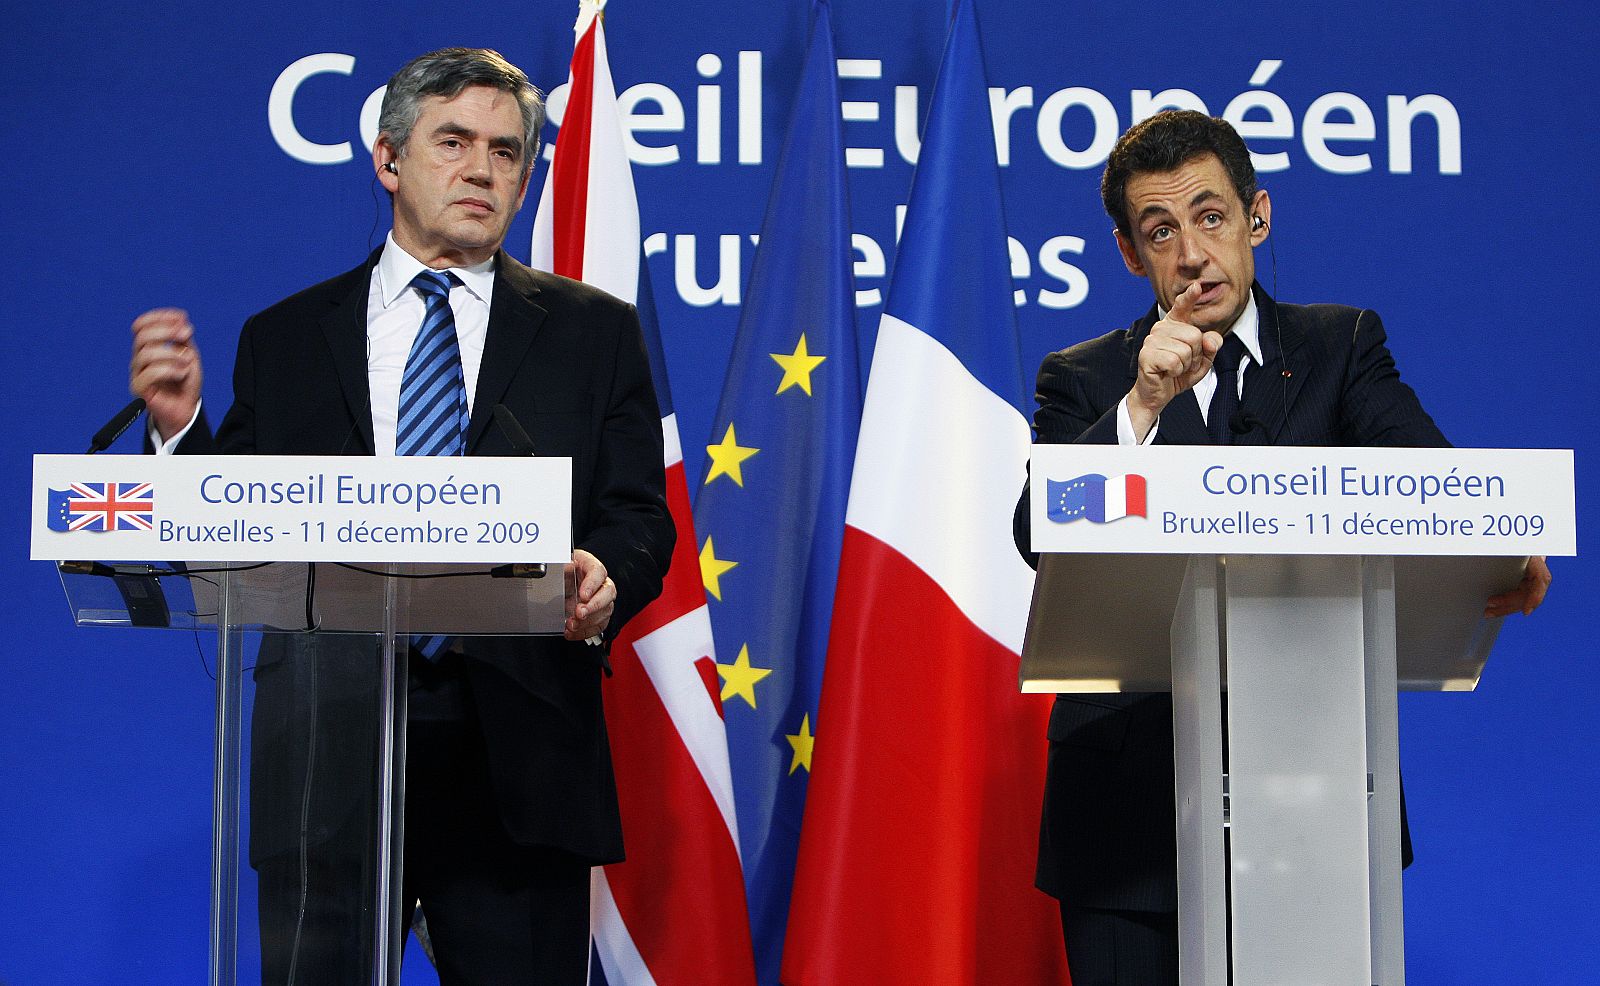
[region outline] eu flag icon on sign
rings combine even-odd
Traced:
[[[47,523],[50,530],[64,533],[70,529],[69,510],[69,502],[73,494],[69,491],[50,489],[48,493],[49,499],[48,504]]]
[[[1105,523],[1131,516],[1146,517],[1146,479],[1136,474],[1128,474],[1109,478],[1099,474],[1087,474],[1065,481],[1047,480],[1047,518],[1056,523],[1066,523],[1085,518],[1094,523]]]

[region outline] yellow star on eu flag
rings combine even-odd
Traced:
[[[812,395],[810,375],[827,357],[809,355],[805,334],[801,333],[795,352],[791,354],[772,353],[768,355],[785,371],[776,392],[780,394],[791,387],[799,386],[807,396]]]
[[[705,482],[706,486],[719,476],[727,475],[739,486],[743,486],[741,466],[743,462],[759,452],[759,448],[738,446],[734,426],[731,421],[720,444],[706,446],[706,450],[711,459],[711,466]]]
[[[809,773],[811,769],[811,763],[815,737],[810,733],[809,720],[808,714],[803,717],[802,724],[798,735],[785,735],[794,752],[788,774],[792,775],[799,767],[804,766]]]
[[[714,553],[712,537],[708,536],[699,555],[699,561],[704,588],[717,600],[721,602],[720,581],[721,576],[739,564],[737,562],[717,558]]]
[[[749,658],[748,645],[742,645],[734,664],[718,664],[717,669],[724,682],[720,697],[721,701],[725,703],[732,697],[737,696],[745,700],[752,709],[756,708],[755,685],[773,672],[771,669],[752,667]]]

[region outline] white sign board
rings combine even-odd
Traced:
[[[31,555],[32,559],[167,560],[226,562],[303,561],[329,562],[562,563],[571,559],[571,460],[563,458],[286,456],[38,455],[34,457]]]
[[[1576,555],[1573,454],[1570,450],[1406,449],[1156,445],[1137,447],[1077,444],[1033,446],[1031,470],[1031,548],[1040,553],[1467,555]]]

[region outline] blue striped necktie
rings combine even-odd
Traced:
[[[448,301],[453,277],[444,271],[423,270],[411,282],[425,300],[425,315],[410,351],[402,379],[396,435],[396,455],[464,455],[469,418],[465,386],[453,312]],[[431,660],[450,642],[449,636],[413,636],[412,644]]]

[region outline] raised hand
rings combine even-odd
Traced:
[[[1214,331],[1202,331],[1191,324],[1195,300],[1202,291],[1202,284],[1196,280],[1178,296],[1166,316],[1155,324],[1143,344],[1138,357],[1138,372],[1133,390],[1127,396],[1126,403],[1137,437],[1142,441],[1156,422],[1165,406],[1178,395],[1191,388],[1210,372],[1213,359],[1223,342],[1222,335]]]
[[[193,328],[185,311],[179,309],[163,308],[144,313],[132,322],[133,345],[130,366],[130,393],[146,401],[148,413],[158,434],[167,440],[189,425],[200,399],[202,373],[200,359],[193,342]]]

